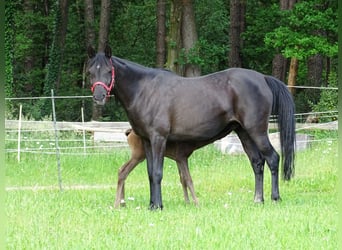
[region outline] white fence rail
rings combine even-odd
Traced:
[[[58,122],[57,120],[56,124],[59,131],[81,131],[83,130],[91,132],[99,131],[102,132],[123,132],[130,127],[129,122],[99,122],[95,121],[85,122],[84,123],[80,122],[64,122],[66,121]],[[53,131],[53,125],[52,121],[21,121],[21,127],[22,131],[30,132],[35,131]],[[19,120],[5,120],[5,130],[17,130],[19,127]]]
[[[104,148],[114,148],[120,146],[127,146],[125,132],[131,125],[127,122],[98,122],[93,121],[89,122],[56,122],[56,126],[59,133],[59,140],[61,147],[62,154],[81,154],[85,144],[87,149]],[[31,121],[9,120],[5,120],[6,138],[6,152],[11,153],[18,153],[18,144],[22,144],[20,151],[32,153],[55,153],[54,136],[54,129],[52,121]],[[338,130],[338,121],[326,123],[297,123],[296,128],[298,133],[303,130],[317,129],[328,130]],[[269,124],[270,129],[276,129],[277,126],[274,122]],[[63,132],[69,132],[68,136],[64,136]],[[83,133],[87,133],[87,137],[82,137]],[[10,141],[12,144],[8,145]]]

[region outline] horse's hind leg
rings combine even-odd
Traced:
[[[114,204],[114,207],[117,208],[121,205],[122,206],[126,205],[125,204],[124,197],[125,199],[125,193],[124,189],[125,181],[127,177],[134,168],[141,162],[145,159],[145,153],[142,142],[139,136],[135,134],[135,133],[132,129],[128,129],[125,133],[127,137],[127,141],[129,146],[131,150],[131,159],[127,162],[119,169],[118,174],[118,179],[116,197]]]
[[[265,160],[255,144],[248,134],[243,128],[239,127],[239,128],[235,130],[235,131],[240,139],[244,149],[251,163],[254,172],[255,178],[255,187],[254,202],[259,203],[263,203],[264,199],[263,192],[264,168]]]
[[[124,189],[125,181],[130,172],[143,160],[145,159],[143,158],[132,158],[127,162],[119,169],[118,174],[118,181],[117,185],[116,198],[114,204],[114,208],[118,208],[121,206],[119,205],[124,206],[125,204],[124,197],[125,199]]]
[[[184,198],[187,203],[189,203],[189,198],[187,188],[188,188],[190,192],[195,205],[198,205],[198,199],[195,193],[192,179],[189,171],[187,158],[180,158],[182,159],[177,159],[177,165],[180,177],[180,181],[182,185],[183,188]]]
[[[269,139],[267,133],[257,133],[259,134],[254,134],[251,137],[262,154],[264,158],[265,158],[271,172],[272,186],[272,190],[271,199],[275,201],[276,201],[280,200],[279,189],[279,159],[280,159],[279,155],[276,151],[271,144]]]
[[[177,161],[177,165],[180,179],[180,183],[181,181],[184,197],[184,199],[186,203],[189,203],[189,198],[187,188],[187,186],[184,174],[182,170],[182,166],[180,162]]]

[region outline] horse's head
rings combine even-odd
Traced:
[[[106,97],[110,94],[111,91],[114,86],[115,76],[115,71],[113,66],[111,56],[112,56],[111,49],[107,44],[104,53],[100,52],[96,54],[95,50],[90,46],[88,48],[88,56],[89,58],[87,66],[87,71],[90,75],[91,89],[93,93],[93,100],[99,105],[104,105],[106,101]]]

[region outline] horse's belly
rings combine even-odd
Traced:
[[[195,118],[190,118],[183,122],[175,124],[175,126],[171,126],[171,132],[168,139],[175,140],[206,140],[210,139],[214,137],[227,127],[227,125],[230,123],[225,120],[226,119],[198,120]]]

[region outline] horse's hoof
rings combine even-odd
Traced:
[[[126,205],[125,200],[120,200],[120,204],[118,201],[115,201],[114,206],[115,209],[119,209],[121,207],[126,207]]]
[[[255,197],[254,200],[255,203],[258,204],[264,204],[264,199],[261,197]]]
[[[163,208],[163,206],[161,205],[157,205],[151,204],[149,208],[149,210],[153,211],[157,211],[160,210],[160,212]]]
[[[275,203],[281,202],[281,200],[280,196],[276,197],[271,197],[271,200]]]

